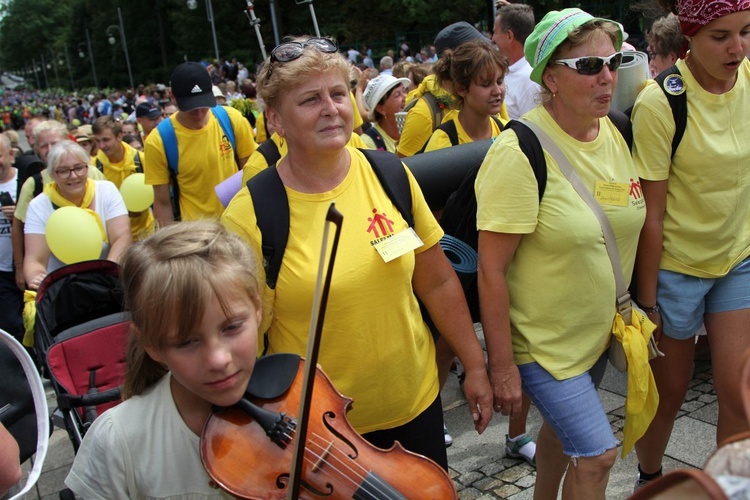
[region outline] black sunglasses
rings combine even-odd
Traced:
[[[335,53],[338,49],[337,45],[331,40],[327,38],[322,38],[314,37],[302,42],[291,41],[283,43],[275,47],[271,52],[270,58],[271,62],[277,62],[286,63],[297,59],[301,57],[306,47],[312,47],[323,53]]]
[[[554,61],[555,64],[563,65],[575,70],[582,75],[595,75],[601,72],[606,63],[610,71],[616,71],[622,63],[623,56],[623,52],[618,52],[608,57],[589,56],[578,58],[566,59],[562,59]]]

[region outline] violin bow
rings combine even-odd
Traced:
[[[287,493],[287,500],[293,500],[299,498],[299,490],[304,461],[304,455],[309,415],[318,356],[326,306],[330,288],[333,269],[342,227],[343,216],[335,207],[335,203],[331,203],[327,213],[322,242],[318,272],[313,302],[307,348],[304,376],[300,399],[300,406],[297,419],[298,423],[292,457],[292,465]],[[322,283],[327,253],[327,246],[331,224],[335,224],[336,228],[324,284]]]

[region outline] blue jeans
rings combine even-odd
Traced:
[[[561,441],[565,455],[572,457],[591,457],[598,456],[617,446],[618,442],[613,435],[610,424],[596,390],[606,370],[607,356],[605,352],[590,370],[580,375],[564,380],[557,380],[536,362],[525,364],[518,366],[522,380],[523,391],[535,405]]]

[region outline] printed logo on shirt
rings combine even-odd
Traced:
[[[367,232],[372,234],[375,239],[370,242],[374,244],[393,235],[394,231],[394,222],[386,216],[386,212],[378,213],[378,208],[373,208],[372,213],[375,215],[367,218],[368,223]]]
[[[642,187],[639,178],[630,178],[630,186],[629,195],[631,199],[631,206],[641,208],[645,208],[645,200],[643,197]]]
[[[227,135],[222,135],[221,141],[220,144],[220,152],[222,156],[231,155],[232,153],[232,148],[231,144],[226,136]]]

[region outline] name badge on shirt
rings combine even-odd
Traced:
[[[424,245],[424,244],[412,227],[404,230],[374,244],[373,246],[386,263],[418,248]]]
[[[602,205],[620,206],[624,207],[628,205],[629,187],[628,183],[623,183],[603,181],[596,181],[594,194],[596,201]]]

